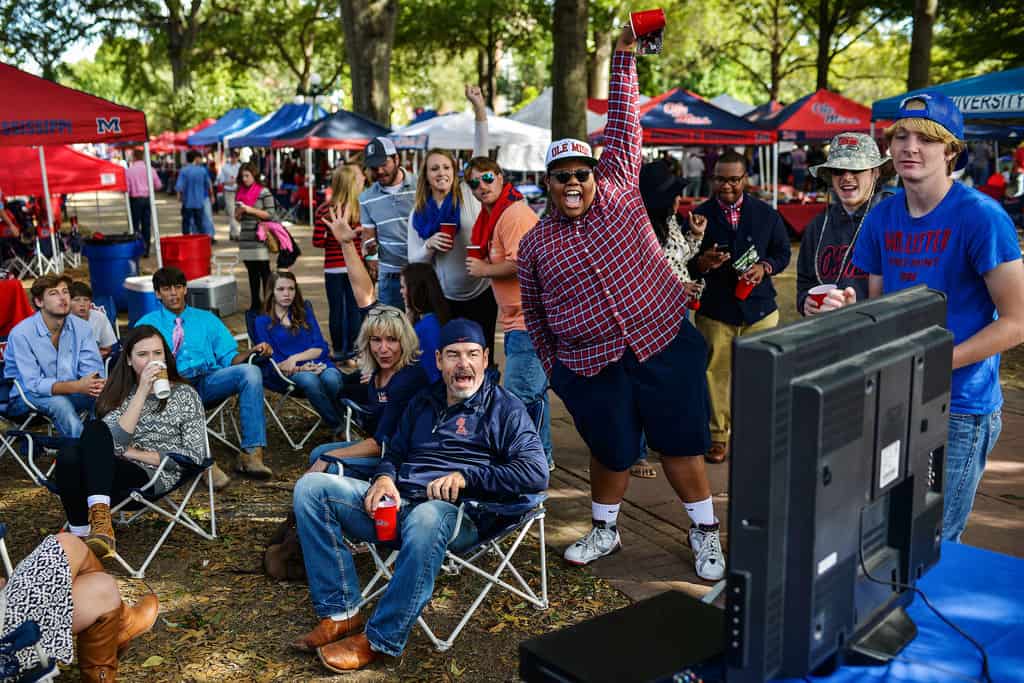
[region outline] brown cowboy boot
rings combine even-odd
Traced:
[[[321,647],[342,639],[361,630],[366,620],[360,612],[351,617],[337,622],[329,617],[320,620],[315,628],[292,643],[292,647],[300,651],[311,652]]]
[[[159,610],[159,602],[157,596],[151,593],[145,596],[132,607],[122,602],[120,618],[120,627],[117,638],[118,656],[126,649],[131,640],[150,630],[156,621]]]
[[[211,469],[214,491],[220,491],[227,487],[231,483],[231,479],[215,462]]]
[[[118,635],[121,625],[122,607],[119,607],[100,616],[94,624],[78,634],[78,659],[80,671],[80,680],[84,683],[111,683],[116,680],[118,668],[118,656],[117,651]]]
[[[272,471],[263,462],[263,447],[253,447],[248,451],[242,450],[239,454],[236,466],[236,471],[250,478],[263,480],[272,478]]]
[[[92,573],[105,571],[103,565],[93,552],[89,552],[84,556],[80,567],[79,568],[77,576],[81,576]]]
[[[97,503],[89,507],[88,515],[90,527],[90,533],[84,541],[97,557],[101,559],[113,555],[116,551],[115,540],[109,504]]]
[[[360,633],[317,649],[318,656],[325,667],[334,672],[339,673],[360,669],[375,661],[383,655],[371,649],[369,642],[365,634]]]

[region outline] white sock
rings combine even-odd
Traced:
[[[708,497],[707,499],[695,502],[684,502],[685,509],[692,522],[699,525],[713,525],[717,521],[714,514],[712,497]]]
[[[592,519],[599,522],[603,522],[608,526],[615,526],[621,504],[603,504],[592,501]]]
[[[96,504],[106,504],[109,508],[111,500],[110,496],[104,495],[91,495],[87,497],[87,506],[91,507]]]
[[[70,525],[69,523],[69,529],[70,533],[80,538],[85,538],[90,534],[91,530],[91,526],[87,524],[83,526]]]
[[[359,611],[358,607],[345,612],[330,615],[331,620],[340,622],[351,618],[355,616]]]

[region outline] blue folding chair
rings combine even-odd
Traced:
[[[0,423],[8,429],[25,430],[35,425],[46,425],[48,433],[52,433],[53,425],[49,418],[42,414],[31,401],[17,380],[4,378],[5,356],[7,343],[6,338],[0,338]],[[10,455],[28,475],[35,485],[42,486],[44,481],[52,472],[54,464],[52,461],[44,470],[17,450],[14,438],[0,432],[0,458],[6,453]],[[29,408],[28,412],[15,415],[11,415],[10,408],[13,400],[19,396]]]
[[[35,683],[54,680],[59,673],[56,660],[49,657],[40,644],[41,634],[39,627],[34,621],[25,621],[8,634],[0,638],[0,680],[12,680],[18,683]],[[6,546],[5,539],[7,528],[5,524],[0,523],[0,556],[8,579],[13,573],[13,569]],[[17,653],[30,648],[34,651],[37,663],[27,669],[23,669],[17,657]],[[4,623],[4,613],[3,604],[0,604],[0,626]]]

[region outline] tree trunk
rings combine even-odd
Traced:
[[[830,49],[833,31],[833,26],[829,12],[829,0],[819,0],[818,7],[818,32],[816,66],[817,75],[816,82],[816,90],[828,89],[830,61]]]
[[[587,0],[554,0],[552,32],[554,47],[552,69],[553,94],[551,127],[553,140],[568,137],[586,140],[587,56]]]
[[[351,73],[351,83],[354,111],[384,125],[390,125],[391,117],[390,92],[390,68],[399,0],[340,0],[345,46]]]
[[[920,89],[931,84],[929,76],[933,38],[933,31],[937,10],[938,0],[914,0],[913,15],[913,23],[907,84],[908,90]]]
[[[496,46],[490,45],[489,47],[479,48],[477,61],[479,74],[481,79],[481,89],[486,104],[493,112],[495,109],[495,100],[497,93],[498,51]]]
[[[614,31],[594,28],[593,33],[593,40],[595,49],[589,58],[588,98],[608,99],[610,76],[610,64],[616,35]]]

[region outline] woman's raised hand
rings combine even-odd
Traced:
[[[690,232],[695,236],[703,236],[708,223],[707,217],[698,213],[691,211],[689,217]]]
[[[325,221],[331,230],[335,237],[340,242],[353,242],[357,234],[351,227],[349,223],[350,211],[349,207],[347,203],[339,209],[339,206],[331,206]]]
[[[465,95],[474,107],[475,110],[483,110],[485,106],[484,98],[481,89],[478,85],[468,84],[465,87]]]

